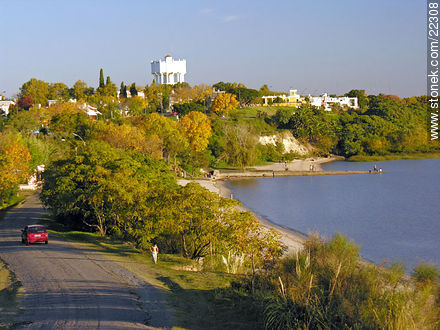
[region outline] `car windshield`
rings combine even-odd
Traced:
[[[29,227],[28,230],[31,233],[44,233],[46,231],[44,227]]]

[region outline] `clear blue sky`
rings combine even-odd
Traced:
[[[425,74],[426,70],[425,13],[426,2],[418,0],[317,0],[311,1],[275,0],[271,1],[249,0],[194,1],[188,0],[149,1],[145,0],[57,0],[0,0],[1,24],[0,77],[0,94],[5,90],[7,97],[17,93],[22,84],[33,77],[50,82],[63,82],[70,86],[77,80],[83,80],[93,87],[97,86],[100,67],[119,86],[121,81],[143,85],[151,83],[150,60],[162,58],[167,54],[187,60],[187,81],[192,85],[202,83],[211,84],[220,81],[243,82],[247,87],[258,88],[265,83],[275,90],[286,91],[290,88],[298,89],[300,93],[319,94],[325,92],[342,94],[354,88],[364,89],[371,94],[384,93],[406,96],[426,94]]]

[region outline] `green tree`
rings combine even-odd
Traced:
[[[102,96],[109,97],[116,97],[117,92],[117,88],[115,84],[111,81],[110,76],[107,76],[105,85],[103,87],[99,87],[98,89],[98,93]]]
[[[175,179],[162,163],[154,161],[145,155],[133,154],[111,147],[103,142],[90,141],[78,150],[79,154],[75,157],[62,159],[51,164],[46,170],[43,176],[44,182],[41,197],[44,203],[57,218],[82,228],[88,228],[104,235],[110,230],[124,230],[124,234],[137,242],[138,246],[145,248],[152,237],[157,234],[153,215],[157,212],[155,204],[164,190],[171,190],[175,185]]]
[[[20,89],[20,97],[29,96],[36,104],[46,105],[48,104],[49,86],[47,82],[33,78],[31,78],[28,82],[24,83]]]
[[[152,137],[157,136],[161,141],[162,150],[164,157],[168,162],[172,161],[176,164],[178,155],[184,154],[189,149],[189,143],[183,132],[175,121],[156,113],[152,113],[139,120],[138,126],[142,127],[147,135]]]
[[[80,80],[76,81],[73,87],[72,96],[75,99],[79,101],[80,100],[84,100],[86,96],[86,94],[87,84],[83,81]]]
[[[249,126],[243,123],[236,123],[238,124],[229,125],[224,128],[224,132],[225,136],[224,141],[224,152],[220,157],[229,164],[242,167],[252,165],[257,159],[259,155],[257,147],[258,140],[257,136],[253,134]]]
[[[352,97],[357,97],[358,99],[358,104],[360,108],[361,112],[363,112],[367,110],[368,106],[368,98],[365,93],[365,90],[362,90],[354,89],[345,94],[345,96]]]
[[[99,89],[103,89],[105,85],[104,82],[104,77],[103,70],[101,67],[99,77]]]
[[[163,86],[162,107],[162,108],[166,110],[170,109],[169,108],[169,92],[168,87],[166,84],[161,86]]]
[[[127,98],[127,89],[124,83],[125,82],[121,82],[120,89],[120,97],[125,98]]]
[[[154,81],[153,81],[149,87],[148,84],[145,88],[145,98],[148,104],[149,110],[151,111],[155,111],[160,108],[161,102],[160,94],[160,90]]]
[[[80,135],[83,140],[87,139],[90,134],[91,126],[91,120],[86,114],[82,113],[77,113],[73,114],[68,112],[63,112],[53,116],[49,124],[49,128],[59,139],[64,138],[68,140],[74,139],[74,134]]]
[[[130,93],[132,97],[135,96],[139,95],[138,94],[135,83],[133,82],[130,87]]]
[[[204,106],[198,102],[187,102],[189,103],[174,104],[172,109],[180,115],[185,115],[190,112],[193,111],[205,112],[204,111]]]
[[[69,88],[63,83],[51,83],[50,85],[49,83],[49,88],[48,99],[53,100],[69,101]]]
[[[124,101],[124,105],[127,106],[129,114],[132,115],[138,115],[145,112],[147,105],[144,99],[143,98],[136,95],[135,95],[130,98],[128,98]]]

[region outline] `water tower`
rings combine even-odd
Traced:
[[[154,77],[155,83],[159,85],[164,84],[174,85],[175,84],[184,82],[184,76],[186,73],[186,59],[173,59],[170,55],[166,55],[164,59],[165,60],[151,61],[151,72]]]

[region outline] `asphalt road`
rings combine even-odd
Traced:
[[[49,244],[32,244],[28,246],[21,244],[21,231],[26,225],[36,223],[45,211],[42,207],[37,195],[32,195],[18,208],[11,210],[0,224],[0,255],[21,282],[24,290],[20,296],[19,307],[23,310],[17,321],[18,329],[125,329],[170,328],[170,316],[160,292],[114,262],[95,252],[58,237],[49,236]]]

